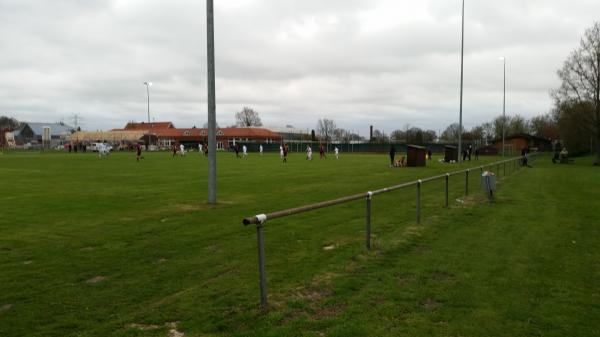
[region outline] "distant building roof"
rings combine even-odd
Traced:
[[[79,131],[74,133],[67,138],[71,141],[82,142],[92,142],[101,141],[120,142],[124,141],[131,142],[136,142],[144,137],[145,131],[143,130],[130,130],[128,131],[122,130],[118,131],[99,131],[93,132]]]
[[[264,128],[248,127],[250,128],[239,127],[241,128],[221,128],[217,129],[217,136],[221,137],[242,138],[263,138],[278,139],[280,138],[280,134]],[[193,137],[195,138],[200,137],[202,138],[207,137],[207,128],[188,128],[186,129],[174,128],[172,129],[152,130],[156,135],[163,138],[170,138]]]
[[[175,128],[172,122],[155,122],[147,123],[143,122],[139,123],[135,122],[129,122],[124,128],[123,130],[150,130],[154,131],[158,130],[171,129]]]
[[[59,136],[68,135],[72,133],[75,129],[73,127],[63,123],[46,123],[30,122],[26,122],[22,124],[21,130],[27,126],[30,128],[35,135],[42,135],[45,127],[50,127],[50,132],[52,136]]]
[[[307,128],[303,128],[285,127],[268,127],[268,129],[275,132],[289,134],[310,134],[311,130]]]

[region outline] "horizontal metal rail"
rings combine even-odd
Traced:
[[[366,242],[365,242],[367,249],[371,250],[371,206],[373,196],[391,192],[401,189],[416,186],[416,223],[419,224],[421,220],[421,189],[423,183],[444,179],[445,181],[445,207],[448,208],[449,190],[449,177],[457,175],[464,175],[465,183],[465,195],[469,194],[469,172],[476,170],[482,171],[487,167],[492,168],[497,166],[497,174],[500,174],[500,165],[504,165],[504,176],[506,176],[506,163],[512,163],[515,169],[510,172],[516,171],[524,157],[513,157],[513,158],[448,173],[401,184],[376,190],[321,202],[303,206],[265,214],[261,214],[244,218],[242,223],[245,225],[255,224],[257,231],[257,238],[259,261],[258,259],[261,297],[261,307],[266,308],[268,304],[267,299],[267,290],[265,264],[264,233],[264,225],[266,221],[284,217],[351,202],[363,199],[366,200],[366,217],[365,222]]]
[[[405,183],[368,192],[361,193],[353,195],[321,202],[303,206],[265,214],[261,214],[244,218],[242,222],[245,225],[264,223],[266,221],[311,211],[319,209],[346,203],[366,198],[370,192],[372,196],[392,192],[404,188],[418,185],[419,180],[415,181]],[[522,158],[520,157],[492,163],[485,165],[470,168],[432,177],[420,179],[421,183],[424,183],[433,181],[443,179],[447,176],[451,177],[452,176],[465,173],[472,170],[483,169],[513,161]]]

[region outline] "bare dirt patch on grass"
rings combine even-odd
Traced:
[[[230,201],[226,201],[221,200],[216,205],[205,203],[192,203],[176,204],[168,208],[177,210],[183,212],[192,212],[210,210],[227,208],[231,206],[236,204],[236,202]]]
[[[142,331],[148,331],[157,330],[161,328],[161,326],[152,324],[145,324],[133,323],[126,326],[126,327],[130,329],[136,329]]]
[[[436,299],[428,298],[421,303],[422,307],[430,311],[434,311],[441,307],[442,305],[442,303],[435,300]]]
[[[443,271],[435,271],[431,273],[431,279],[435,280],[436,281],[453,281],[455,280],[455,276],[453,274]]]
[[[12,304],[7,304],[0,306],[0,313],[6,312],[7,311],[11,309],[12,308]]]
[[[108,278],[107,277],[99,275],[94,277],[93,277],[87,280],[86,279],[86,283],[91,284],[96,284],[104,281]]]
[[[484,195],[478,194],[474,194],[476,195],[472,195],[461,197],[463,198],[456,199],[456,205],[453,207],[464,208],[470,207],[478,204],[482,204],[488,201],[488,200]]]
[[[183,332],[179,331],[178,330],[178,326],[179,322],[168,322],[170,323],[166,323],[166,325],[169,329],[169,337],[184,337],[185,335]]]
[[[165,328],[168,329],[168,337],[183,337],[185,336],[184,332],[178,331],[178,326],[179,322],[167,322],[161,325],[153,324],[131,323],[126,326],[127,329],[133,329],[141,331],[152,331],[161,329]]]

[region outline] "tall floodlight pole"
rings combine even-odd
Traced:
[[[460,109],[459,113],[458,148],[458,161],[461,162],[462,160],[462,123],[463,101],[463,77],[464,55],[464,0],[462,2],[462,19],[461,42],[461,58],[460,93]]]
[[[147,113],[148,123],[150,123],[150,112],[149,107],[150,103],[149,94],[149,87],[152,86],[152,82],[148,82],[148,81],[143,83],[147,88]]]
[[[499,59],[503,61],[503,108],[502,129],[502,156],[505,156],[505,139],[506,119],[505,115],[506,89],[506,58],[504,57],[499,57],[501,58]]]
[[[207,8],[207,65],[208,87],[208,159],[209,163],[208,172],[208,204],[217,204],[217,190],[216,167],[216,107],[215,84],[215,62],[214,39],[214,19],[213,0],[206,0]]]
[[[143,83],[146,86],[147,90],[147,110],[148,126],[150,129],[150,112],[149,107],[150,103],[149,94],[149,87],[152,86],[152,82],[147,81]],[[151,144],[151,131],[149,131],[148,134],[148,139],[147,148],[148,146],[148,149]]]

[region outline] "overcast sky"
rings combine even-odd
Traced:
[[[258,111],[265,125],[315,128],[318,118],[333,118],[339,127],[357,130],[366,136],[369,124],[389,132],[407,125],[439,130],[458,120],[459,110],[461,0],[215,0],[217,120],[221,126],[233,125],[235,112],[247,105]],[[205,0],[0,0],[0,115],[9,115],[23,121],[70,122],[74,114],[80,115],[83,129],[107,129],[121,127],[129,120],[147,120],[145,80],[154,82],[150,90],[150,114],[157,121],[173,121],[177,127],[202,126],[206,121],[206,29]],[[576,48],[584,30],[598,20],[600,0],[534,0],[472,1],[466,0],[464,122],[467,129],[502,113],[502,55],[507,57],[507,114],[519,114],[528,118],[549,111],[553,105],[548,91],[559,84],[556,72],[570,52]]]

